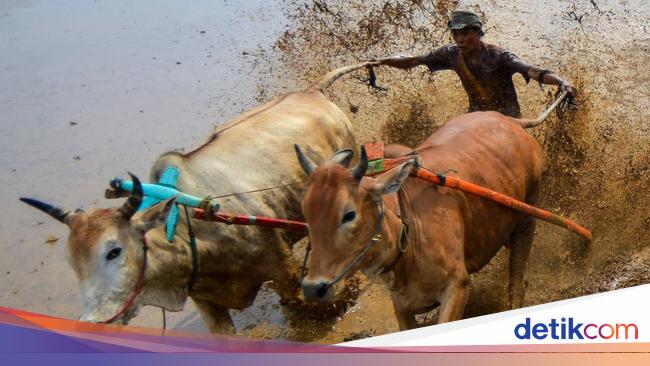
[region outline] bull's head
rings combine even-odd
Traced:
[[[29,198],[21,198],[22,201],[48,214],[69,227],[70,231],[67,247],[67,258],[79,279],[82,302],[82,313],[79,320],[94,322],[104,322],[112,318],[122,310],[135,288],[140,276],[144,258],[143,241],[147,231],[164,223],[166,217],[174,202],[173,198],[156,205],[141,213],[135,214],[143,199],[142,186],[137,177],[131,175],[134,185],[133,191],[123,205],[119,208],[97,209],[87,213],[81,210],[70,212],[50,204]],[[131,318],[135,316],[142,305],[149,304],[163,306],[167,308],[182,307],[183,298],[180,305],[174,303],[182,299],[158,301],[165,304],[157,304],[146,296],[153,297],[144,290],[126,311],[114,321],[126,324]],[[150,280],[153,272],[148,270],[144,275],[146,281]]]
[[[329,161],[317,167],[302,151],[296,144],[297,155],[303,170],[311,177],[302,202],[303,213],[308,224],[312,253],[308,263],[309,271],[302,284],[306,299],[331,300],[342,287],[338,280],[341,275],[350,276],[360,269],[373,273],[390,255],[386,247],[375,246],[363,258],[359,257],[377,233],[383,218],[382,195],[396,193],[408,176],[413,162],[408,161],[375,179],[364,176],[368,166],[366,151],[362,149],[360,162],[354,168],[347,168],[352,156],[352,150],[346,150],[336,153]],[[353,263],[356,257],[362,258],[357,263]]]

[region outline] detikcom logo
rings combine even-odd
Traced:
[[[562,317],[559,322],[555,317],[547,323],[536,323],[532,324],[531,318],[526,318],[524,322],[515,326],[514,331],[514,335],[519,339],[524,340],[535,339],[539,340],[548,339],[562,340],[569,339],[614,339],[619,340],[638,339],[639,330],[637,325],[633,323],[627,324],[606,324],[584,323],[575,321],[573,317]]]

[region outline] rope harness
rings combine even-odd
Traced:
[[[188,228],[188,234],[192,257],[192,271],[187,285],[188,289],[188,293],[192,290],[198,276],[199,263],[198,252],[196,241],[195,234],[192,227],[191,222],[189,215],[187,206],[184,206]]]
[[[397,263],[401,259],[408,249],[410,228],[410,224],[404,205],[404,199],[400,195],[404,192],[400,189],[397,194],[398,200],[399,214],[397,215],[400,219],[402,224],[400,229],[400,233],[397,246],[398,252],[396,258],[387,266],[379,273],[384,274],[392,271]]]

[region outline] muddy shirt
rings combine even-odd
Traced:
[[[459,76],[469,99],[469,111],[495,110],[505,115],[520,117],[521,113],[512,79],[512,74],[521,73],[528,83],[529,79],[527,72],[531,66],[513,54],[498,47],[481,42],[480,47],[478,65],[471,65],[460,53],[456,45],[450,45],[439,48],[424,57],[423,62],[431,72],[439,70],[454,70]]]

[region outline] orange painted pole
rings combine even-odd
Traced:
[[[414,167],[411,175],[435,184],[457,189],[474,195],[485,198],[516,210],[523,212],[540,219],[565,228],[570,230],[584,237],[590,241],[592,240],[592,235],[591,231],[568,219],[564,218],[545,210],[530,205],[503,194],[477,185],[451,176],[440,175],[419,167]]]

